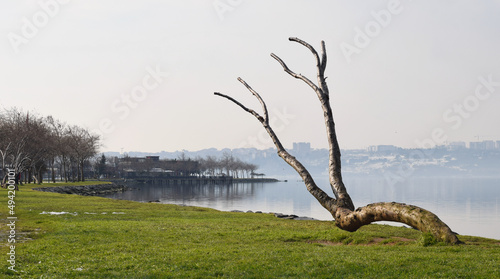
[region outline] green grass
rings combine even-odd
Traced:
[[[406,228],[378,225],[366,226],[353,234],[337,229],[331,221],[299,221],[279,219],[270,214],[220,212],[212,209],[114,200],[96,197],[87,197],[32,191],[32,186],[21,186],[15,197],[17,222],[16,267],[20,272],[13,275],[8,270],[7,255],[7,193],[5,189],[0,190],[1,245],[0,254],[1,278],[40,278],[207,278],[216,277],[239,278],[393,278],[500,278],[500,241],[476,237],[460,236],[465,245],[453,246],[436,243],[418,231]],[[45,211],[69,212],[77,214],[54,215],[39,214]]]

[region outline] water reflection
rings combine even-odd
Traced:
[[[474,235],[500,239],[500,179],[478,178],[412,178],[397,184],[389,184],[384,179],[374,178],[362,178],[350,177],[345,179],[345,183],[356,206],[362,206],[373,202],[394,201],[417,205],[435,213],[455,231],[461,234]],[[301,181],[295,180],[290,182],[268,183],[240,183],[225,185],[133,185],[134,190],[105,196],[110,198],[131,200],[144,202],[158,200],[162,203],[181,204],[205,207],[226,211],[234,210],[247,211],[277,212],[311,217],[322,220],[333,220],[332,216],[309,194]],[[320,180],[316,181],[325,191],[330,192],[327,179]]]
[[[105,196],[118,199],[122,199],[138,201],[153,201],[158,200],[163,203],[178,203],[180,204],[196,202],[208,202],[213,201],[220,202],[226,200],[238,201],[250,198],[255,195],[257,191],[261,190],[264,186],[263,182],[259,184],[249,183],[237,183],[233,184],[227,184],[187,185],[159,185],[137,184],[131,186],[132,190],[122,193],[117,193]]]

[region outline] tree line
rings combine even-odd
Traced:
[[[49,173],[49,179],[55,183],[57,177],[65,181],[85,181],[85,167],[90,167],[89,160],[97,154],[99,145],[99,137],[93,134],[86,129],[76,125],[69,125],[50,116],[40,116],[35,113],[27,112],[14,108],[0,112],[0,149],[2,178],[2,185],[5,185],[6,167],[14,169],[19,182],[30,183],[41,183],[45,173]]]
[[[199,158],[195,159],[200,162],[200,172],[202,175],[213,176],[224,174],[228,176],[232,176],[234,178],[249,178],[259,174],[254,173],[258,169],[257,165],[245,162],[229,153],[224,153],[222,157],[218,158],[214,156],[207,156],[204,158]]]
[[[138,158],[130,157],[126,155],[122,158],[112,157],[107,158],[104,154],[95,159],[93,168],[96,172],[97,176],[104,178],[122,178],[126,169],[132,170],[136,172],[150,172],[158,168],[165,170],[175,171],[175,175],[190,176],[219,176],[223,175],[235,178],[248,178],[261,175],[254,172],[258,169],[257,165],[245,162],[229,153],[224,153],[220,159],[215,156],[197,157],[193,159],[188,157],[183,153],[178,158],[174,159],[153,161],[146,158]]]

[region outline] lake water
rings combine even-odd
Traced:
[[[366,178],[346,177],[345,183],[356,207],[376,202],[389,202],[393,201],[416,205],[426,209],[438,215],[440,219],[449,225],[452,230],[460,234],[500,239],[500,178],[428,178],[414,177],[393,185],[389,184],[384,178]],[[131,200],[144,202],[158,200],[162,203],[179,204],[212,208],[224,211],[238,210],[243,211],[251,211],[274,212],[310,217],[321,220],[333,220],[332,216],[309,194],[302,181],[295,179],[287,182],[267,183],[238,183],[227,185],[149,185],[141,184],[130,186],[136,189],[122,193],[118,193],[105,196],[110,198]],[[316,182],[325,192],[332,193],[327,178]]]

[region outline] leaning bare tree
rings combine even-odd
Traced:
[[[455,244],[460,242],[452,230],[434,214],[426,210],[416,206],[393,202],[374,203],[356,209],[343,183],[341,172],[341,154],[336,134],[332,111],[330,104],[330,97],[325,75],[324,76],[327,60],[325,42],[321,41],[321,55],[309,44],[297,38],[291,37],[290,41],[296,42],[308,48],[312,53],[316,61],[317,75],[317,84],[301,74],[297,74],[289,69],[287,65],[275,54],[270,55],[280,63],[286,73],[304,82],[315,91],[323,110],[329,146],[329,181],[335,197],[331,197],[317,186],[313,178],[305,167],[294,157],[288,153],[269,124],[269,116],[265,102],[256,91],[251,88],[243,79],[237,78],[258,100],[262,107],[263,115],[245,106],[236,100],[229,96],[217,92],[213,94],[226,98],[257,118],[261,123],[273,141],[279,156],[298,172],[308,190],[326,210],[330,212],[334,218],[336,226],[344,230],[352,232],[367,224],[377,221],[393,221],[403,223],[421,231],[431,233],[437,240]]]

